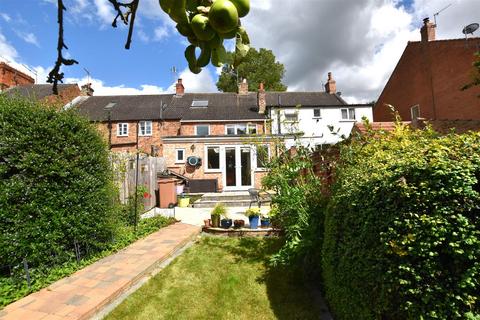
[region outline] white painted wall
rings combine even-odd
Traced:
[[[321,114],[319,118],[314,117],[314,107],[301,107],[297,108],[293,107],[271,108],[269,112],[270,119],[272,119],[272,134],[284,134],[302,132],[305,134],[299,139],[302,145],[311,147],[322,144],[334,144],[342,140],[342,135],[349,137],[355,121],[362,121],[362,117],[366,117],[369,121],[373,121],[373,116],[372,107],[368,106],[356,106],[332,107],[319,107]],[[355,120],[342,120],[342,114],[341,109],[355,108]],[[298,114],[298,123],[294,123],[285,121],[285,113],[296,113]],[[296,144],[294,139],[286,139],[286,146],[288,148]],[[277,111],[279,111],[281,128],[279,133],[278,125],[279,121]],[[335,134],[334,135],[328,126],[333,126]]]

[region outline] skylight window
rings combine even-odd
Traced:
[[[193,102],[192,100],[192,104],[191,107],[204,108],[208,107],[208,100],[194,100]]]

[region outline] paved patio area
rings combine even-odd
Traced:
[[[58,281],[51,285],[16,302],[9,305],[0,311],[0,320],[17,320],[22,319],[35,320],[39,319],[44,320],[55,319],[62,320],[87,319],[91,317],[155,269],[159,265],[197,236],[201,230],[198,226],[181,223],[177,223],[160,230],[133,244],[115,254],[100,260],[68,277]]]

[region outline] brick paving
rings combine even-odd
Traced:
[[[104,258],[64,279],[58,281],[43,289],[9,305],[0,311],[0,320],[17,320],[22,319],[35,320],[39,319],[44,320],[62,320],[87,319],[91,317],[140,280],[151,272],[160,264],[199,234],[201,230],[198,226],[177,223],[160,230],[143,239],[136,242],[115,254]]]

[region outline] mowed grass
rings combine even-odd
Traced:
[[[280,240],[272,238],[267,239],[204,237],[128,298],[107,316],[106,319],[262,319],[319,319],[320,307],[314,303],[309,290],[305,288],[302,280],[294,270],[272,268],[267,265],[268,259],[280,246]]]

